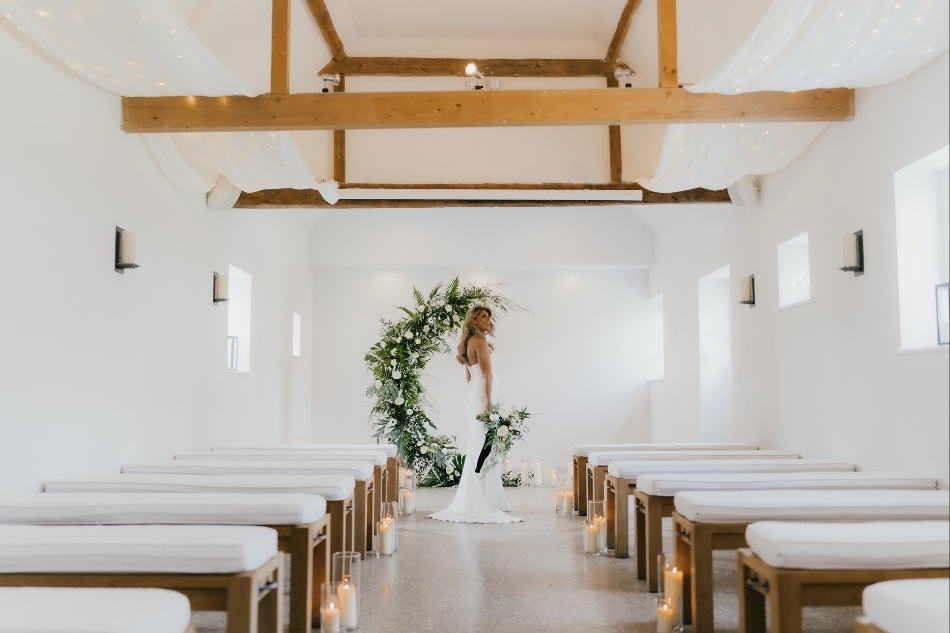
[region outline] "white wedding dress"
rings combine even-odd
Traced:
[[[502,485],[502,464],[495,464],[491,468],[487,468],[487,459],[481,473],[475,473],[477,461],[484,444],[486,433],[485,425],[475,417],[484,412],[487,406],[485,395],[485,378],[478,364],[469,367],[471,377],[466,394],[466,401],[469,424],[468,446],[458,490],[454,499],[448,508],[430,515],[434,519],[444,521],[466,523],[507,523],[520,522],[521,519],[509,516],[506,512],[511,510]],[[492,361],[494,366],[495,360],[494,355]]]

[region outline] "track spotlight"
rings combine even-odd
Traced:
[[[322,92],[326,93],[330,92],[329,85],[338,86],[340,85],[341,77],[339,74],[323,74],[322,78],[324,85]]]
[[[620,86],[622,85],[628,88],[632,88],[632,77],[635,76],[635,72],[628,68],[619,67],[614,70],[614,76]]]
[[[471,76],[475,78],[474,86],[473,86],[475,90],[479,90],[483,89],[482,81],[483,75],[478,69],[475,63],[470,63],[466,66],[465,71],[466,75]]]

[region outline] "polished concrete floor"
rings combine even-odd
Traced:
[[[654,630],[655,594],[646,593],[645,582],[636,580],[634,560],[583,555],[581,535],[582,518],[555,515],[553,489],[519,488],[506,490],[515,515],[524,519],[522,523],[502,525],[472,525],[437,522],[425,516],[449,505],[455,489],[428,489],[419,491],[416,515],[400,518],[397,554],[391,558],[369,559],[363,562],[363,582],[360,630],[366,633],[460,632],[525,633],[621,632],[644,633]],[[731,552],[718,552],[715,561],[716,631],[737,631],[736,556]],[[858,608],[805,609],[805,630],[809,633],[851,632]],[[195,621],[201,633],[224,631],[222,614],[196,614]],[[671,555],[672,542],[667,519],[665,549]]]

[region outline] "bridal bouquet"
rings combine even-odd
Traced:
[[[482,414],[478,415],[477,419],[483,422],[486,427],[485,449],[491,448],[486,468],[490,468],[501,461],[503,456],[509,452],[515,440],[523,440],[528,430],[524,423],[530,416],[525,407],[519,410],[504,404],[495,403]]]

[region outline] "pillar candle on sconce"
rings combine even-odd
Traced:
[[[754,274],[740,279],[740,299],[739,303],[754,307],[756,303],[755,300],[755,289]]]
[[[840,270],[853,272],[855,276],[863,275],[864,267],[863,230],[859,230],[853,234],[844,236],[842,241],[843,249],[843,265]]]
[[[138,268],[139,266],[136,262],[136,234],[130,231],[126,231],[120,227],[116,226],[115,241],[115,252],[114,271],[123,274],[125,269],[129,269]]]
[[[213,272],[213,303],[215,304],[229,301],[229,280],[227,275],[216,273],[218,272]]]

